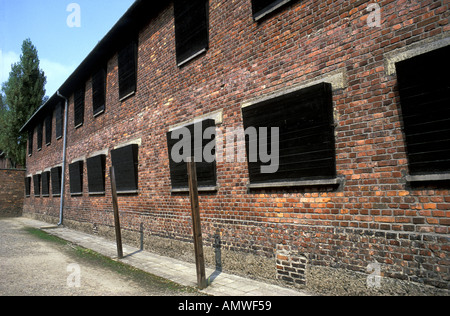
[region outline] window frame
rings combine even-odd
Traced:
[[[217,128],[215,119],[209,118],[204,118],[199,121],[189,123],[175,128],[167,132],[167,143],[168,151],[171,186],[171,193],[184,192],[189,192],[189,186],[187,174],[187,164],[186,159],[178,164],[171,159],[171,154],[173,145],[181,141],[181,139],[175,140],[171,137],[173,132],[182,128],[187,128],[191,133],[191,156],[194,156],[195,151],[194,146],[195,144],[192,136],[196,124],[202,124],[202,136],[203,136],[205,129],[211,127]],[[197,173],[198,191],[201,192],[212,192],[217,191],[217,166],[216,159],[212,162],[208,163],[203,161],[203,154],[202,157],[202,162],[196,162],[197,172],[200,170],[204,172],[208,172],[212,178],[202,180],[201,176]],[[179,182],[174,180],[175,178],[179,178],[180,172],[185,178],[185,184],[181,185]],[[206,140],[202,138],[202,154],[206,144],[214,140],[212,139]],[[182,171],[176,172],[176,169],[181,169]],[[214,138],[217,136],[217,132]]]
[[[262,162],[249,162],[249,137],[246,137],[245,142],[247,157],[247,163],[249,175],[249,189],[285,187],[318,186],[332,186],[339,185],[342,181],[337,177],[334,111],[332,84],[324,81],[303,87],[296,90],[274,95],[274,97],[267,97],[258,102],[247,104],[242,109],[244,129],[251,127],[259,127],[258,118],[251,115],[259,112],[263,115],[278,108],[283,109],[280,101],[288,104],[297,103],[302,99],[314,101],[312,106],[316,106],[315,102],[321,102],[318,106],[327,108],[321,108],[322,114],[321,123],[316,126],[312,124],[310,129],[318,129],[320,125],[328,126],[321,136],[325,137],[327,147],[319,150],[325,152],[325,159],[319,158],[310,161],[329,160],[327,165],[328,171],[322,175],[294,176],[294,171],[286,170],[278,171],[272,174],[272,180],[269,175],[265,176],[260,172],[253,172],[255,166],[263,166]],[[294,140],[295,146],[285,147],[280,146],[280,167],[291,164],[282,162],[283,152],[306,146],[297,140]],[[277,177],[276,174],[283,172],[292,174],[292,178],[288,179],[285,176]],[[298,112],[304,107],[310,106],[304,102],[298,105]],[[299,139],[304,137],[313,139],[311,135],[303,134],[298,137]],[[317,101],[312,97],[318,93],[323,93]],[[292,114],[287,114],[286,120],[295,120]],[[281,109],[278,114],[278,119],[282,118],[283,112]],[[302,152],[295,152],[295,155],[302,155]],[[280,128],[280,138],[284,131]],[[288,140],[281,139],[280,144]],[[292,134],[299,132],[293,131],[288,132]],[[307,152],[303,155],[308,155],[311,153]],[[299,171],[297,175],[302,174]],[[287,109],[291,109],[290,105]],[[317,169],[322,169],[316,166]]]
[[[102,67],[94,73],[91,80],[92,94],[93,116],[96,117],[104,113],[106,108],[106,94],[107,78],[107,74],[106,67]],[[99,88],[101,91],[97,91]],[[98,80],[102,82],[98,82]],[[100,92],[100,97],[99,95]]]
[[[185,39],[186,34],[184,34],[188,26],[184,25],[182,26],[179,24],[183,24],[183,21],[190,21],[191,19],[187,18],[184,20],[182,15],[187,14],[188,9],[181,6],[186,4],[182,2],[192,3],[184,0],[176,0],[174,3],[174,13],[176,57],[177,66],[181,67],[207,51],[209,46],[209,0],[196,0],[204,3],[205,12],[204,10],[204,18],[196,28],[192,28],[189,33],[189,37]],[[183,45],[181,45],[191,41],[195,35],[202,39],[195,43],[198,47],[194,49],[183,49]],[[203,15],[197,8],[194,13]]]
[[[74,97],[74,123],[75,129],[77,129],[84,125],[85,109],[85,99],[86,91],[84,83],[82,86],[75,90]]]
[[[272,1],[272,3],[263,8],[256,12],[255,13],[255,9],[256,5],[254,4],[254,0],[252,0],[252,9],[253,17],[254,21],[259,21],[261,20],[268,15],[289,3],[293,1],[291,0],[278,0]]]
[[[119,95],[119,101],[121,102],[134,95],[137,91],[137,83],[138,61],[138,40],[132,40],[126,45],[121,48],[118,53],[118,73]],[[133,81],[129,88],[126,83],[128,78],[127,73],[131,70],[129,69],[133,69]],[[133,64],[126,58],[132,49],[133,58]]]

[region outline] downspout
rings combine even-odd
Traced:
[[[64,200],[65,184],[66,162],[66,156],[67,140],[68,118],[68,98],[67,98],[62,95],[61,95],[59,91],[57,91],[57,95],[61,98],[65,100],[65,109],[64,128],[63,149],[63,163],[62,167],[61,186],[61,190],[60,211],[60,220],[58,224],[58,226],[62,226],[63,224],[63,216]]]

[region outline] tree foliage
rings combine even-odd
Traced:
[[[21,128],[44,101],[46,78],[44,72],[40,69],[37,49],[32,43],[30,39],[26,39],[22,45],[22,54],[18,63],[12,65],[8,80],[3,84],[2,89],[4,96],[0,102],[5,105],[0,107],[0,148],[5,151],[8,157],[17,164],[25,165],[27,137],[27,133],[19,133]]]

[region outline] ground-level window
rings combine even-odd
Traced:
[[[43,197],[47,197],[49,196],[50,180],[50,172],[43,172],[41,176],[42,186],[42,195]]]
[[[61,193],[62,167],[56,167],[51,169],[51,175],[52,191],[52,195],[55,196],[60,196]]]
[[[34,194],[35,197],[40,197],[41,193],[41,175],[39,174],[37,174],[33,176],[33,180]]]
[[[327,83],[320,84],[274,98],[246,107],[242,109],[246,139],[247,159],[251,184],[333,179],[336,175],[334,127],[332,93],[331,84]],[[278,165],[267,169],[268,162],[265,158],[270,153],[272,159],[278,159]]]
[[[106,155],[99,155],[88,159],[87,160],[88,184],[88,189],[90,194],[105,194],[105,171]]]
[[[207,159],[204,151],[206,146],[215,150],[215,133],[205,133],[206,129],[211,128],[215,131],[215,120],[208,119],[197,123],[178,128],[167,133],[168,143],[168,148],[170,171],[172,185],[172,189],[188,189],[189,185],[188,183],[187,162],[187,157],[194,157],[196,164],[198,187],[203,188],[216,186],[216,169],[215,152],[211,155],[213,159]]]
[[[138,158],[139,146],[136,144],[126,146],[111,151],[112,166],[114,167],[116,183],[117,192],[125,194],[128,193],[137,193],[138,187]]]
[[[420,175],[442,173],[450,173],[450,57],[450,45],[400,62],[396,64],[403,124],[406,141],[410,175]]]
[[[31,177],[26,177],[25,180],[25,193],[26,197],[30,197],[31,195],[31,179],[32,181]]]
[[[78,161],[69,165],[70,185],[70,189],[71,195],[82,195],[83,189],[83,168],[84,164],[83,161]]]

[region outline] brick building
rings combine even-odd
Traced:
[[[36,112],[23,129],[29,131],[26,189],[24,214],[58,223],[61,203],[65,225],[93,233],[113,236],[113,222],[109,169],[113,164],[116,169],[122,225],[125,239],[162,254],[193,261],[190,207],[185,166],[170,155],[177,146],[175,134],[184,129],[202,132],[211,127],[224,139],[235,139],[234,145],[215,152],[228,158],[198,163],[202,228],[208,265],[220,263],[223,269],[270,281],[309,288],[317,291],[343,293],[412,293],[434,293],[449,289],[450,160],[449,59],[450,45],[449,2],[445,1],[388,0],[372,1],[209,0],[153,2],[137,0],[53,96]],[[261,152],[253,156],[251,147],[278,138],[279,142],[267,145],[273,154],[278,143],[277,167],[275,172],[262,172],[268,165]],[[257,131],[257,139],[234,137],[233,131],[253,128]],[[214,136],[191,148],[205,149]],[[365,284],[382,276],[381,284]],[[63,130],[67,113],[67,134]],[[64,164],[64,139],[67,144]],[[238,152],[244,148],[244,160]],[[269,128],[263,138],[263,127]],[[64,96],[68,99],[66,112]]]

